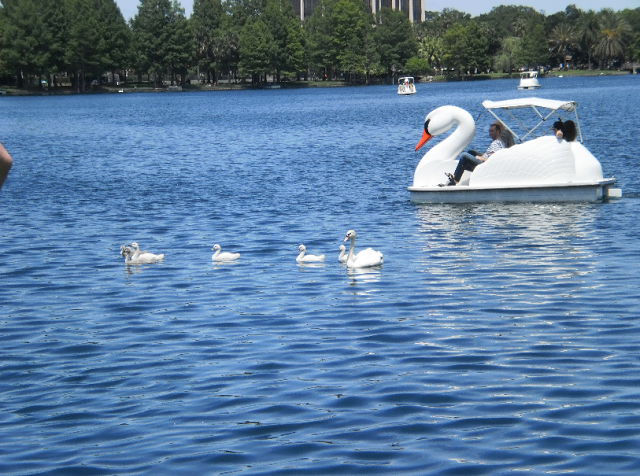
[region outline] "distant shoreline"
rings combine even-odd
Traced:
[[[64,95],[97,94],[128,93],[157,93],[180,92],[215,91],[234,91],[268,89],[274,88],[254,86],[249,83],[232,83],[231,85],[222,83],[217,85],[205,84],[190,84],[180,87],[174,87],[173,91],[169,86],[155,88],[144,85],[135,84],[124,86],[112,86],[106,85],[92,91],[79,92],[68,86],[53,88],[43,91],[35,88],[31,89],[19,89],[12,87],[0,87],[1,95],[10,96],[41,96]],[[453,77],[434,76],[432,81],[421,80],[416,82],[423,84],[430,82],[462,82],[507,79],[515,79],[519,78],[519,73],[506,74],[502,73],[491,73],[465,76],[460,79]],[[295,81],[281,83],[280,88],[287,89],[326,88],[366,86],[360,83],[348,83],[344,81]],[[567,71],[552,71],[541,77],[589,77],[612,76],[622,76],[631,74],[631,71],[585,70],[569,70]],[[375,82],[370,86],[389,85],[381,82]]]

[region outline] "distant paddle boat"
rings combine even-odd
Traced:
[[[398,81],[398,89],[397,94],[402,95],[408,95],[415,94],[416,92],[414,81],[414,77],[401,77]]]
[[[519,90],[523,90],[536,89],[541,87],[537,79],[538,73],[537,71],[525,71],[520,73],[520,82],[517,88]]]
[[[456,186],[442,186],[447,174],[453,173],[458,163],[459,154],[465,150],[475,136],[475,121],[467,111],[455,106],[441,106],[426,116],[422,138],[416,146],[416,151],[433,137],[456,128],[448,137],[427,152],[416,167],[412,186],[408,187],[411,201],[430,203],[525,202],[570,202],[597,201],[607,197],[621,197],[621,190],[612,188],[616,180],[612,178],[604,178],[600,162],[583,146],[575,102],[535,98],[523,98],[503,101],[484,101],[483,105],[488,112],[503,123],[506,129],[512,133],[517,145],[496,151],[485,163],[478,165],[471,174],[466,170]],[[564,119],[570,113],[574,114],[579,141],[568,142],[548,134],[555,119]],[[497,115],[496,111],[508,116],[525,131],[521,137]],[[528,110],[533,112],[538,123],[530,128],[521,116]]]

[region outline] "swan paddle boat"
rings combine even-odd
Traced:
[[[414,77],[401,77],[398,81],[398,88],[397,95],[408,95],[415,94],[416,92],[414,81]]]
[[[520,73],[520,80],[519,84],[517,88],[519,90],[523,90],[536,89],[541,87],[537,79],[538,73],[537,71],[525,71]]]
[[[621,190],[612,188],[615,178],[604,178],[600,162],[583,146],[575,102],[535,98],[523,98],[503,101],[484,101],[483,106],[492,116],[501,121],[514,137],[516,144],[509,148],[498,150],[485,163],[478,165],[472,173],[465,171],[457,186],[442,186],[447,180],[446,173],[453,173],[458,163],[460,153],[464,151],[474,138],[476,129],[474,119],[467,111],[455,106],[445,106],[437,108],[426,116],[422,138],[415,147],[416,151],[433,137],[454,129],[450,135],[427,152],[416,167],[412,186],[408,187],[411,201],[427,203],[529,202],[585,202],[597,201],[607,197],[621,197]],[[563,119],[573,112],[580,141],[568,142],[550,135],[553,122],[558,119]],[[509,116],[523,131],[520,136],[498,115]],[[528,111],[533,113],[538,123],[533,125],[521,117]]]

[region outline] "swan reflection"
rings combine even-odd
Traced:
[[[219,269],[227,267],[236,266],[240,265],[241,261],[237,259],[232,259],[234,260],[226,260],[220,261],[216,260],[212,260],[211,264],[213,269]]]
[[[303,262],[297,262],[297,265],[300,270],[302,270],[314,268],[323,268],[325,267],[325,263],[321,261],[311,262],[307,262],[301,261]]]
[[[357,283],[355,282],[366,283],[376,282],[380,280],[382,266],[375,266],[377,267],[355,268],[346,267],[347,274],[353,281],[352,285]]]
[[[465,262],[484,270],[495,269],[495,273],[509,276],[513,274],[543,274],[562,278],[586,275],[594,269],[593,257],[598,238],[596,219],[598,215],[597,206],[580,204],[511,204],[497,203],[490,204],[462,206],[448,205],[415,207],[421,232],[418,236],[425,239],[424,248],[430,246],[431,253],[424,253],[424,262],[432,274],[450,273],[453,266],[459,271],[470,266],[460,266]],[[440,260],[433,259],[438,252]]]

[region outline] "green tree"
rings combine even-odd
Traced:
[[[83,92],[86,90],[87,76],[92,77],[94,73],[99,72],[101,64],[99,45],[100,41],[99,32],[99,23],[95,15],[91,0],[66,0],[66,12],[69,23],[68,40],[65,56],[65,60],[74,74],[74,88]]]
[[[404,72],[411,75],[416,76],[428,73],[432,69],[429,64],[424,58],[417,57],[411,57],[406,63],[404,67]]]
[[[333,40],[333,31],[332,16],[336,0],[320,0],[317,6],[308,20],[305,25],[305,48],[306,56],[311,67],[317,70],[323,71],[323,79],[331,78],[333,71],[337,68],[338,60],[337,58],[338,54],[337,45]]]
[[[640,62],[640,33],[636,33],[633,37],[630,43],[627,51],[629,60],[635,62]]]
[[[131,22],[135,62],[139,71],[147,73],[154,76],[154,87],[168,69],[173,83],[175,71],[185,71],[189,64],[193,47],[191,41],[192,35],[183,11],[178,1],[162,0],[140,0],[138,12]]]
[[[92,0],[92,7],[97,18],[99,42],[98,45],[100,74],[106,70],[111,71],[114,82],[116,70],[125,70],[130,57],[131,32],[119,8],[114,0]]]
[[[522,38],[527,32],[527,28],[534,23],[539,23],[543,21],[544,16],[531,7],[508,5],[501,5],[491,9],[489,13],[479,15],[477,21],[482,25],[490,25],[495,31],[496,38],[499,43],[498,49],[501,49],[501,45],[505,38],[514,37]],[[495,54],[496,51],[490,50],[490,54]]]
[[[223,35],[222,29],[225,12],[224,8],[220,0],[195,0],[193,4],[193,12],[191,19],[196,51],[196,59],[200,67],[204,69],[207,75],[207,82],[212,81],[211,74],[213,69],[213,81],[216,82],[216,75],[217,65],[221,60],[223,56],[221,47]]]
[[[594,50],[595,54],[602,60],[607,61],[609,68],[615,59],[622,58],[625,52],[625,45],[627,40],[631,34],[631,28],[625,19],[619,14],[609,9],[603,9],[601,12],[601,32],[600,39]]]
[[[155,88],[157,86],[158,76],[161,75],[165,65],[165,61],[163,55],[163,47],[161,37],[161,33],[165,25],[165,16],[168,12],[170,8],[170,4],[168,0],[141,0],[138,6],[138,12],[131,21],[131,26],[133,38],[134,63],[139,75],[143,73],[153,75]]]
[[[51,39],[49,45],[50,56],[49,61],[49,73],[53,77],[49,87],[58,87],[58,75],[60,72],[67,71],[68,65],[65,57],[69,35],[68,31],[70,27],[66,10],[66,3],[59,1],[48,2],[47,24],[50,34]]]
[[[193,37],[189,22],[185,16],[184,9],[180,7],[180,3],[174,0],[171,6],[170,14],[166,19],[166,24],[162,34],[164,46],[164,51],[166,64],[171,76],[171,85],[175,82],[176,73],[180,74],[182,79],[181,83],[183,84],[189,68],[193,61]]]
[[[435,70],[436,72],[442,68],[443,64],[443,58],[444,54],[443,49],[443,42],[441,38],[427,36],[422,38],[419,44],[419,57],[425,59],[431,68]]]
[[[582,49],[588,53],[588,69],[592,70],[592,63],[591,59],[593,54],[594,49],[599,40],[600,34],[600,23],[596,13],[592,9],[587,12],[583,13],[578,24],[578,36]]]
[[[457,24],[465,25],[471,21],[471,16],[470,14],[453,9],[446,8],[441,11],[443,12],[425,11],[425,21],[418,25],[417,29],[419,38],[426,36],[430,36],[438,38],[442,38],[448,30]]]
[[[51,52],[49,46],[52,40],[51,32],[47,25],[48,15],[47,0],[3,0],[4,38],[2,55],[7,68],[17,73],[19,87],[23,87],[23,80],[30,75],[42,76],[49,67],[51,59]]]
[[[254,83],[259,81],[261,77],[271,71],[273,52],[273,38],[268,27],[262,19],[255,20],[249,17],[241,33],[239,39],[239,49],[240,59],[238,65],[239,70],[243,74],[251,74],[253,78]]]
[[[536,23],[527,27],[526,32],[522,39],[520,46],[518,58],[520,63],[528,68],[535,65],[542,65],[546,64],[549,56],[549,52],[544,27],[542,23]]]
[[[487,57],[488,45],[487,40],[478,24],[474,22],[470,22],[468,26],[457,24],[447,31],[443,39],[444,53],[444,61],[446,66],[457,70],[458,77],[462,77],[463,73],[468,70],[472,74],[476,69],[480,70],[488,65],[488,55]]]
[[[367,74],[366,66],[369,62],[367,56],[369,36],[371,35],[372,18],[365,8],[364,3],[359,0],[337,0],[333,10],[332,22],[333,42],[336,48],[338,65],[343,71],[347,72],[349,82],[354,74]]]
[[[522,39],[518,37],[508,37],[503,40],[502,44],[502,48],[498,54],[493,57],[493,66],[494,70],[509,73],[518,65],[520,55]]]
[[[397,11],[387,8],[383,8],[377,13],[376,20],[376,25],[374,36],[380,57],[380,63],[387,71],[389,79],[394,84],[393,73],[402,69],[408,60],[418,54],[419,46],[410,22],[402,11]]]
[[[272,68],[276,74],[277,82],[280,82],[280,76],[281,72],[296,73],[304,69],[302,39],[303,35],[299,20],[296,16],[289,0],[268,0],[261,19],[266,23],[273,39],[272,64]]]
[[[576,31],[574,27],[568,23],[562,23],[553,28],[550,37],[549,35],[550,50],[564,65],[564,70],[568,69],[566,58],[567,57],[579,48]]]

